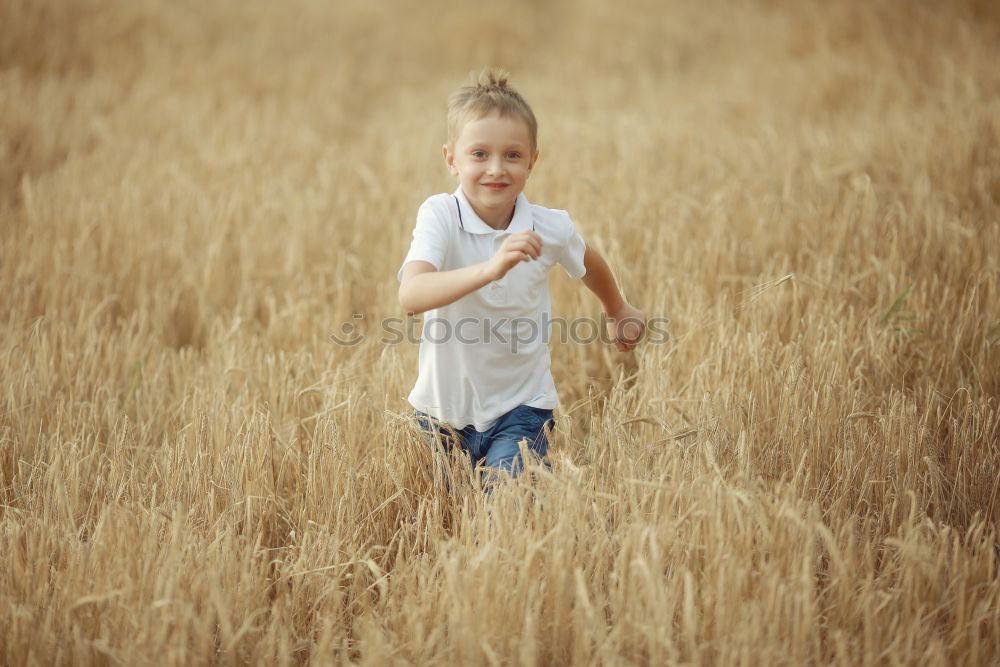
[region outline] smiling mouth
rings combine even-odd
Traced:
[[[484,184],[486,188],[487,187],[494,190],[500,190],[509,186],[509,184]]]

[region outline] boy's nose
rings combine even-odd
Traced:
[[[493,174],[498,174],[503,171],[502,162],[498,160],[492,160],[487,164],[487,169],[488,173]]]

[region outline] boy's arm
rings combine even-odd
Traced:
[[[493,280],[489,271],[489,262],[484,262],[448,271],[441,272],[435,269],[433,265],[424,261],[412,261],[403,268],[402,279],[398,292],[398,299],[401,306],[411,315],[417,314],[452,303],[462,297],[484,286]]]
[[[509,235],[494,255],[487,261],[448,271],[438,271],[432,263],[420,260],[408,262],[402,269],[400,286],[397,295],[400,305],[411,315],[447,305],[495,280],[504,277],[511,268],[520,262],[537,260],[542,250],[541,238],[532,230]]]
[[[609,266],[600,254],[591,247],[587,245],[584,256],[584,265],[587,271],[582,278],[583,283],[596,295],[601,302],[604,311],[610,313],[618,310],[624,302],[623,298],[616,284]]]
[[[645,329],[645,317],[643,312],[627,303],[621,294],[608,265],[601,255],[588,245],[584,255],[584,265],[587,271],[582,278],[583,283],[596,295],[601,302],[603,310],[609,318],[608,329],[619,351],[631,350],[641,339]]]

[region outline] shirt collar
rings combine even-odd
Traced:
[[[533,229],[532,217],[529,203],[523,192],[519,193],[515,203],[514,214],[507,228],[503,230],[497,230],[487,224],[477,215],[460,186],[453,195],[458,199],[460,221],[465,231],[477,234],[496,233],[511,233]]]

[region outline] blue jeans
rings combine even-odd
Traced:
[[[521,474],[523,467],[518,444],[521,439],[526,439],[528,450],[539,458],[547,469],[552,468],[547,460],[548,440],[544,430],[546,426],[550,429],[554,426],[553,411],[549,409],[537,408],[522,404],[501,416],[492,427],[484,432],[477,431],[472,424],[458,431],[417,409],[416,414],[420,427],[429,434],[427,441],[432,447],[436,447],[438,435],[446,453],[457,446],[467,454],[473,470],[481,463],[487,468],[486,472],[495,476],[500,471],[505,471],[515,478]]]

